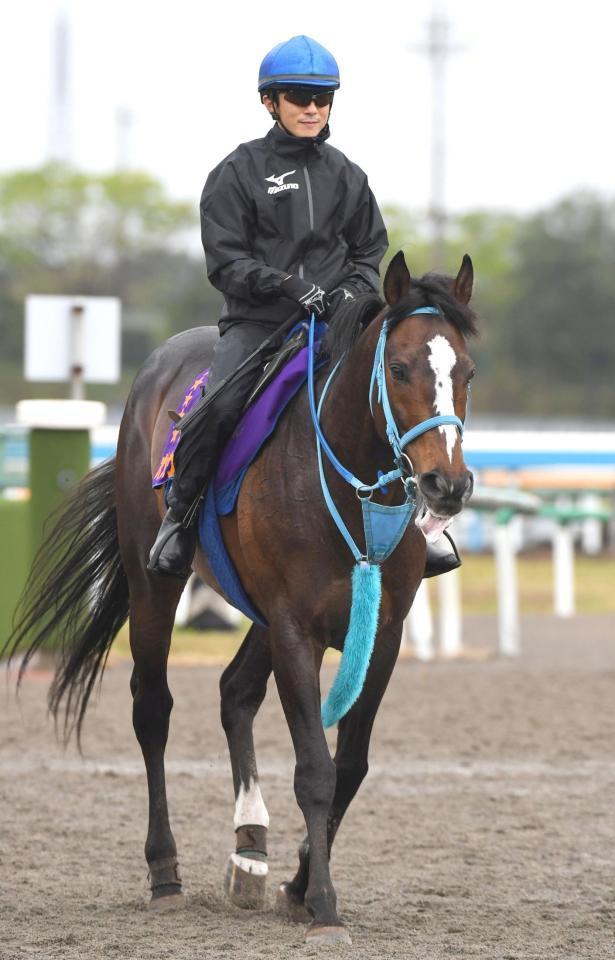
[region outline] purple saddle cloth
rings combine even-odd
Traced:
[[[216,509],[219,515],[226,515],[234,509],[242,480],[248,467],[272,432],[287,405],[306,380],[308,348],[304,347],[287,363],[277,376],[263,391],[256,400],[244,413],[221,455],[213,480],[215,493]],[[174,475],[173,456],[180,439],[180,432],[174,423],[169,429],[159,465],[153,477],[152,487],[163,486]],[[186,391],[178,412],[182,416],[189,412],[200,397],[207,380],[208,369],[199,375]]]

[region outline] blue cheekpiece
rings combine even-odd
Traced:
[[[322,87],[330,90],[339,88],[340,84],[339,70],[336,60],[329,51],[316,41],[304,35],[299,35],[277,45],[266,55],[261,64],[258,81],[258,92],[277,87],[300,86]]]

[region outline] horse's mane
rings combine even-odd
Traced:
[[[466,338],[477,335],[478,331],[476,313],[469,307],[458,302],[449,290],[453,279],[434,273],[429,273],[418,279],[413,279],[410,292],[385,313],[391,329],[420,306],[435,306],[445,315],[447,320]],[[323,350],[333,364],[350,351],[367,325],[387,306],[376,294],[365,294],[342,304],[331,321],[323,346]]]
[[[351,349],[365,328],[383,309],[385,305],[377,294],[365,294],[342,303],[331,320],[323,345],[323,352],[329,359],[333,365]]]

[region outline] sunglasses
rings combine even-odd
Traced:
[[[334,91],[326,91],[319,93],[315,93],[311,90],[305,89],[285,89],[278,92],[283,93],[287,101],[294,105],[306,107],[313,101],[317,107],[321,108],[332,104],[334,95]]]

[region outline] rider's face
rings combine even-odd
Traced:
[[[289,102],[286,98],[284,92],[279,92],[277,100],[277,113],[284,128],[293,135],[299,137],[316,137],[323,130],[329,118],[330,106],[317,107],[313,100],[306,106],[299,106]],[[269,96],[263,96],[263,102],[270,113],[274,112],[275,106]]]

